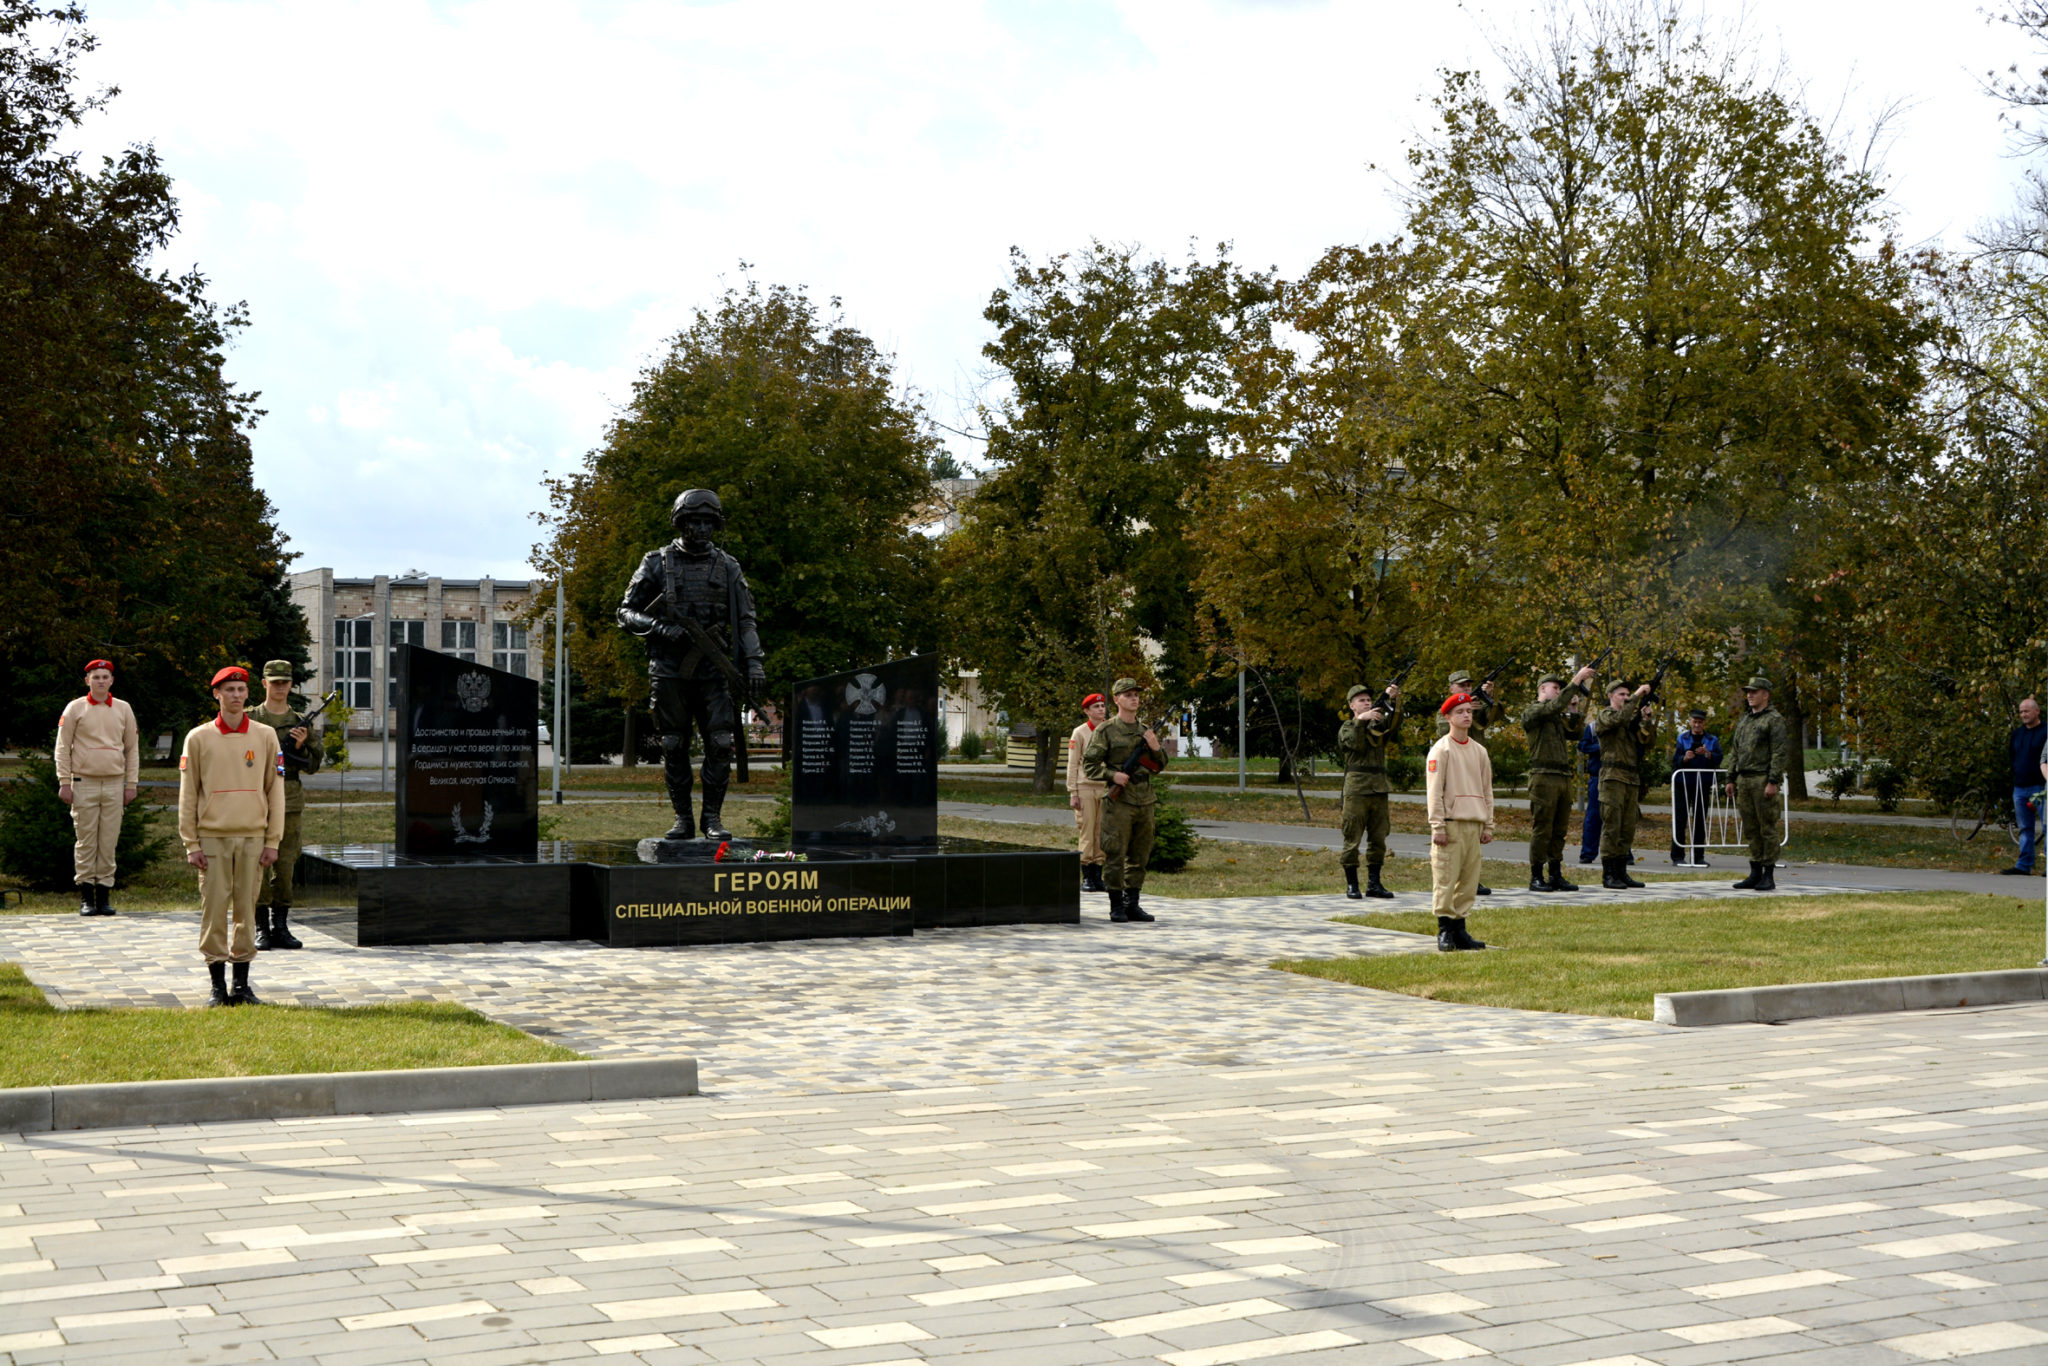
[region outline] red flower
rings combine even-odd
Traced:
[[[727,855],[729,848],[729,842],[721,842],[714,855],[714,863],[723,861]]]

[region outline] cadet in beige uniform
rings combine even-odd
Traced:
[[[257,900],[255,939],[257,950],[302,948],[302,942],[291,933],[288,923],[296,866],[301,850],[301,821],[306,799],[299,768],[284,765],[285,823],[276,863],[264,870]],[[249,710],[252,717],[278,732],[281,749],[297,746],[296,753],[303,757],[305,774],[319,771],[320,746],[308,744],[312,732],[300,713],[291,707],[292,665],[288,660],[270,660],[263,667],[264,703]]]
[[[283,781],[278,772],[280,752],[276,730],[254,722],[244,709],[248,693],[248,671],[231,665],[218,671],[211,682],[220,715],[188,732],[180,759],[179,833],[190,864],[199,869],[202,910],[200,950],[207,962],[212,986],[210,1005],[259,1004],[248,982],[249,962],[255,957],[254,908],[262,871],[275,862],[285,823]],[[233,964],[233,994],[227,990],[225,966]]]
[[[1069,804],[1076,814],[1084,891],[1106,891],[1102,878],[1104,855],[1101,844],[1102,801],[1106,793],[1106,784],[1089,779],[1083,770],[1083,757],[1094,730],[1105,720],[1106,710],[1103,694],[1091,693],[1082,702],[1084,721],[1071,732],[1068,744],[1069,754],[1065,784],[1069,794]]]
[[[1473,737],[1474,697],[1466,693],[1455,693],[1439,708],[1448,730],[1429,750],[1426,767],[1427,814],[1432,836],[1431,861],[1434,911],[1439,922],[1438,949],[1444,951],[1485,949],[1485,943],[1469,936],[1464,919],[1474,903],[1482,858],[1481,846],[1493,841],[1494,823],[1491,761],[1485,746]]]
[[[55,766],[60,799],[70,806],[75,830],[74,865],[82,916],[112,916],[108,895],[115,879],[116,853],[125,807],[138,793],[139,749],[136,719],[128,703],[111,695],[113,676],[111,661],[95,658],[84,667],[88,694],[67,704],[60,717],[55,746]]]

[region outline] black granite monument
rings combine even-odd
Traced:
[[[794,846],[929,844],[937,838],[938,657],[914,657],[798,683],[786,724],[793,730],[792,833]]]
[[[399,648],[397,682],[400,704],[397,743],[396,852],[402,857],[496,857],[533,862],[538,840],[538,683],[525,677],[408,644]]]

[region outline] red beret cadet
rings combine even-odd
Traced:
[[[218,687],[229,681],[238,681],[248,682],[249,676],[247,670],[239,666],[230,665],[222,668],[213,676],[210,687]]]
[[[104,659],[95,659],[88,662],[84,667],[84,672],[88,674],[96,670],[104,669],[110,672],[114,672],[114,666],[111,661]]]
[[[1101,693],[1092,693],[1083,698],[1081,705],[1084,710],[1088,707],[1099,703],[1103,703],[1105,699]]]
[[[1451,711],[1460,705],[1472,702],[1474,698],[1470,693],[1462,693],[1453,694],[1440,706],[1440,715],[1448,716]]]

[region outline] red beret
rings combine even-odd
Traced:
[[[104,669],[110,672],[114,672],[114,666],[111,661],[104,659],[95,659],[88,662],[84,667],[84,672],[88,673],[100,669]]]
[[[229,681],[238,681],[248,682],[249,676],[247,670],[239,666],[230,665],[222,668],[213,676],[210,687],[218,687]]]
[[[1106,701],[1102,693],[1091,693],[1082,699],[1082,706],[1084,710],[1088,707]]]
[[[1462,692],[1453,695],[1444,702],[1440,708],[1440,715],[1446,716],[1459,705],[1468,703],[1475,700],[1472,694]]]

